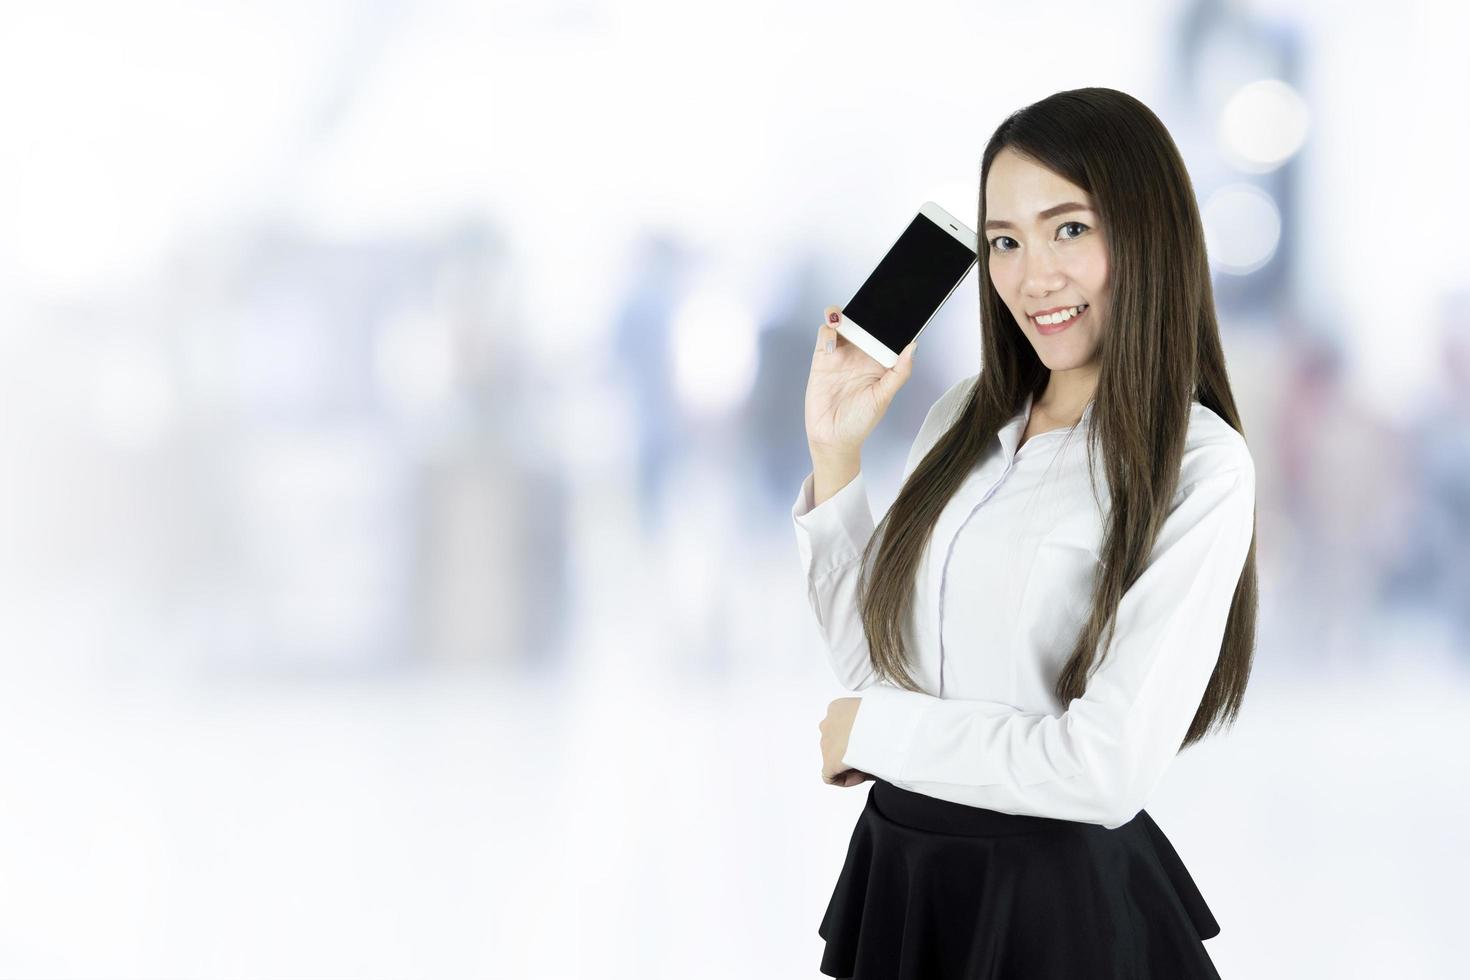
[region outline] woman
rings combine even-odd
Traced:
[[[1228,381],[1215,314],[1202,227],[1189,176],[1168,131],[1145,105],[1118,90],[1089,88],[1058,93],[1006,117],[986,146],[981,167],[979,277],[983,370],[951,386],[931,408],[909,453],[898,498],[875,528],[860,468],[860,448],[912,371],[914,343],[888,371],[822,324],[806,393],[805,420],[813,467],[792,510],[812,604],[838,680],[861,696],[834,700],[820,726],[824,780],[843,787],[874,779],[821,926],[824,975],[861,978],[1217,978],[1203,944],[1220,928],[1168,840],[1142,808],[1175,753],[1238,714],[1251,664],[1255,623],[1254,470]]]

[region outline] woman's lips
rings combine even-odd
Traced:
[[[1038,331],[1044,335],[1052,335],[1064,331],[1090,312],[1090,304],[1076,315],[1061,323],[1053,324],[1043,324],[1038,322],[1033,318],[1033,323]]]

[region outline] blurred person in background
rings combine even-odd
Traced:
[[[1323,334],[1295,339],[1282,353],[1290,369],[1283,393],[1283,409],[1275,423],[1281,440],[1286,509],[1294,532],[1290,576],[1283,590],[1291,595],[1285,645],[1311,657],[1313,668],[1337,676],[1346,668],[1363,668],[1373,659],[1377,645],[1373,628],[1384,569],[1390,567],[1406,536],[1400,514],[1406,498],[1407,439],[1362,401],[1347,380],[1345,360],[1340,345]],[[1361,465],[1365,457],[1379,462],[1376,466]]]
[[[1445,647],[1460,656],[1470,649],[1470,543],[1470,317],[1465,314],[1470,291],[1459,290],[1447,295],[1440,308],[1440,380],[1426,387],[1404,441],[1409,445],[1405,467],[1413,488],[1401,497],[1409,502],[1401,548],[1387,577],[1385,592],[1394,603],[1427,612],[1441,620],[1446,628]]]
[[[660,530],[665,509],[663,499],[668,470],[677,456],[682,438],[672,359],[672,317],[684,296],[685,280],[693,258],[674,236],[656,231],[639,240],[634,250],[631,282],[615,316],[613,331],[616,357],[620,376],[629,379],[628,389],[634,400],[636,422],[637,494],[641,532],[652,534]]]

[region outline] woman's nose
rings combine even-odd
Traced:
[[[1023,289],[1032,295],[1040,296],[1059,289],[1064,283],[1056,259],[1043,249],[1041,252],[1034,252],[1027,256],[1022,282]]]

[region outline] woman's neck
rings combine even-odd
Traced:
[[[1046,418],[1062,424],[1073,424],[1080,420],[1087,404],[1094,396],[1097,384],[1097,371],[1092,371],[1079,375],[1083,368],[1064,372],[1053,372],[1044,391],[1033,403],[1033,410]]]

